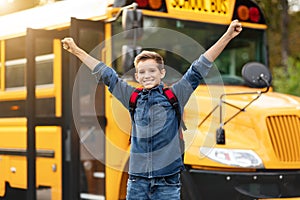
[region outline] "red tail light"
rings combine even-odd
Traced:
[[[139,8],[146,8],[148,6],[149,2],[148,0],[136,0],[136,4],[137,3]]]
[[[249,16],[251,21],[256,23],[260,21],[260,13],[258,9],[259,8],[254,7],[250,7],[249,12]]]

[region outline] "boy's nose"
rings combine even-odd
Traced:
[[[150,73],[146,71],[145,73],[145,77],[150,77]]]

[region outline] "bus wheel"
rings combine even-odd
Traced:
[[[181,200],[202,200],[202,198],[199,193],[199,192],[196,187],[190,174],[188,171],[183,171],[181,174],[181,180],[182,184],[181,191]]]

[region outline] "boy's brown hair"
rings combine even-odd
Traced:
[[[165,69],[164,68],[164,61],[162,57],[162,56],[157,53],[152,51],[147,51],[145,50],[143,51],[135,57],[134,64],[135,68],[137,68],[137,66],[140,61],[144,61],[150,59],[151,59],[155,60],[158,65],[159,70]]]

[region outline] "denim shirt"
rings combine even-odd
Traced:
[[[149,90],[144,89],[139,94],[137,101],[137,105],[132,122],[131,143],[129,167],[129,174],[148,178],[168,176],[180,172],[184,167],[179,144],[178,122],[175,111],[167,98],[163,95],[163,82],[157,86]],[[207,75],[212,65],[202,54],[198,59],[194,61],[190,67],[180,80],[171,87],[178,100],[182,114],[183,109],[192,93],[200,83],[201,79]],[[93,73],[99,81],[103,81],[108,87],[110,92],[129,110],[129,100],[131,95],[135,88],[129,85],[119,77],[115,71],[101,62],[94,68]]]

